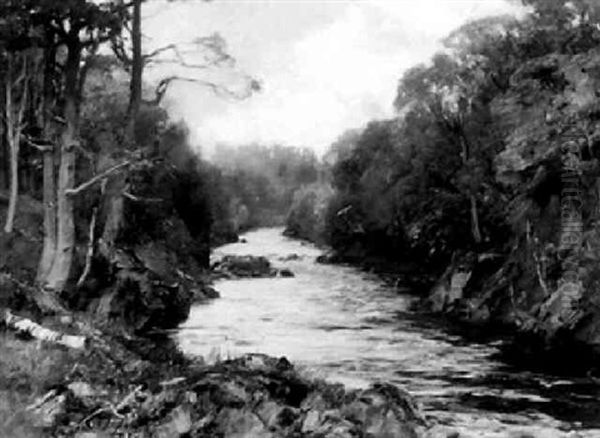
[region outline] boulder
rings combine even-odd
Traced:
[[[256,414],[247,409],[242,409],[224,408],[219,414],[216,420],[217,426],[217,430],[221,433],[224,438],[270,438],[274,436],[271,432],[269,432],[265,425]]]
[[[463,290],[472,275],[470,271],[458,271],[449,271],[434,287],[429,297],[429,300],[431,308],[434,312],[441,312],[446,310],[451,306],[463,298]]]
[[[340,410],[343,417],[360,426],[361,430],[369,436],[380,438],[388,438],[417,437],[414,426],[420,424],[424,426],[425,422],[417,406],[409,394],[393,385],[385,383],[378,383],[365,390],[355,393],[355,398],[349,403],[343,406]]]
[[[33,423],[35,427],[50,428],[54,426],[58,420],[59,417],[66,413],[67,394],[57,394],[56,391],[51,391],[38,401],[35,403],[35,407],[32,409],[33,415]]]
[[[271,264],[267,258],[260,256],[244,255],[240,256],[236,255],[226,255],[219,261],[214,264],[212,268],[214,273],[221,276],[242,278],[249,277],[259,278],[264,277],[272,277],[277,274],[277,270],[272,267]]]
[[[171,411],[169,420],[158,427],[155,433],[155,438],[177,438],[190,432],[192,428],[192,421],[190,409],[182,406],[179,406]]]
[[[302,259],[300,258],[302,257],[295,253],[293,253],[283,257],[278,258],[280,259],[278,260],[285,261],[294,261]]]
[[[284,268],[279,270],[278,275],[281,277],[295,277],[295,274],[290,270],[286,268]]]

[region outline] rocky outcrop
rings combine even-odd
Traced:
[[[236,278],[253,277],[257,278],[264,277],[272,277],[276,276],[277,272],[266,257],[258,256],[244,255],[240,256],[236,255],[226,255],[212,265],[212,272],[220,277],[231,278]]]
[[[105,325],[121,324],[126,328],[140,332],[156,329],[166,329],[175,327],[187,318],[192,303],[217,297],[218,293],[208,285],[208,277],[189,249],[193,244],[193,240],[189,235],[182,221],[176,217],[171,217],[167,225],[171,239],[164,238],[137,242],[127,245],[123,244],[114,251],[109,262],[100,258],[95,260],[95,269],[83,288],[84,293],[77,294],[75,307],[83,308],[92,313],[99,322]]]
[[[508,90],[494,99],[491,106],[494,119],[501,128],[504,144],[495,161],[495,180],[511,198],[506,222],[510,227],[507,240],[497,243],[495,248],[486,248],[487,252],[462,254],[453,262],[428,296],[431,310],[453,314],[469,321],[498,323],[516,328],[518,333],[530,336],[546,347],[579,348],[600,352],[600,311],[598,305],[598,290],[600,274],[600,241],[597,208],[600,191],[600,182],[598,178],[600,135],[596,121],[598,112],[596,94],[600,92],[600,50],[594,49],[576,54],[552,54],[529,60],[514,73]]]
[[[279,269],[274,268],[266,257],[247,255],[226,255],[212,265],[212,274],[218,278],[260,278],[280,276],[283,277],[294,277],[293,272],[287,268]]]
[[[87,382],[80,379],[56,387],[38,401],[32,409],[36,423],[48,433],[63,436],[95,436],[82,434],[106,434],[125,433],[133,436],[172,437],[197,436],[235,438],[322,437],[417,438],[426,430],[426,423],[410,395],[393,385],[381,383],[362,390],[346,391],[342,385],[309,380],[300,376],[285,358],[274,358],[258,354],[253,354],[207,367],[196,364],[177,369],[180,375],[162,380],[155,380],[161,372],[147,363],[139,362],[118,373],[118,379],[131,378],[131,389],[125,394],[117,394],[114,387],[93,377]]]

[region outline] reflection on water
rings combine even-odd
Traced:
[[[484,437],[600,437],[600,387],[580,382],[511,368],[495,359],[500,341],[483,343],[468,342],[458,335],[445,332],[442,326],[410,310],[414,297],[398,294],[376,277],[351,267],[317,264],[314,260],[322,252],[313,246],[281,236],[281,229],[265,229],[246,234],[247,242],[224,246],[215,252],[215,257],[231,254],[265,255],[277,267],[287,267],[297,275],[292,278],[249,279],[220,281],[215,285],[222,298],[193,308],[189,318],[176,335],[183,350],[189,354],[225,357],[248,352],[260,352],[276,356],[285,356],[312,374],[353,387],[365,386],[375,381],[386,380],[402,386],[417,398],[427,415],[438,428],[448,427],[461,432],[461,436]],[[300,256],[294,260],[283,260],[292,253]]]

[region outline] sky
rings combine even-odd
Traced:
[[[425,62],[441,47],[440,40],[454,29],[469,20],[485,16],[520,12],[509,0],[214,0],[210,2],[187,1],[144,3],[144,44],[147,51],[172,43],[186,43],[196,38],[219,33],[227,43],[227,50],[236,60],[236,65],[209,71],[181,71],[180,67],[162,64],[147,72],[150,81],[175,73],[209,79],[237,91],[246,76],[261,80],[262,90],[243,100],[215,96],[212,91],[195,83],[177,82],[169,90],[165,103],[174,120],[182,119],[189,125],[192,143],[208,158],[219,144],[275,143],[312,148],[320,156],[345,130],[363,127],[369,120],[393,117],[393,102],[398,81],[405,70],[421,62]],[[192,52],[189,59],[197,60]]]

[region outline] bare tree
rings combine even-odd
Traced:
[[[10,191],[8,208],[6,220],[4,228],[4,232],[11,233],[13,230],[18,198],[19,176],[18,162],[21,136],[24,126],[25,121],[24,117],[27,104],[28,83],[28,55],[24,53],[22,54],[8,53],[6,57],[5,97],[4,114],[6,129],[6,136],[10,152]]]
[[[132,0],[130,4],[131,11],[130,16],[131,26],[126,23],[121,34],[112,39],[112,48],[114,53],[130,73],[130,93],[128,106],[125,145],[135,148],[136,121],[142,104],[150,106],[158,106],[173,82],[182,81],[196,84],[210,89],[217,94],[238,99],[244,99],[260,89],[260,82],[242,73],[242,78],[245,84],[240,91],[231,90],[226,86],[201,76],[209,70],[235,66],[235,60],[227,51],[225,40],[218,34],[197,38],[190,42],[182,44],[172,43],[144,53],[142,27],[142,8],[143,0]],[[123,222],[124,206],[124,194],[129,192],[125,173],[119,173],[108,180],[105,195],[109,197],[104,215],[104,228],[100,238],[100,252],[109,259]],[[143,99],[143,74],[148,67],[167,64],[186,69],[187,75],[170,75],[160,80],[156,85],[153,99]]]

